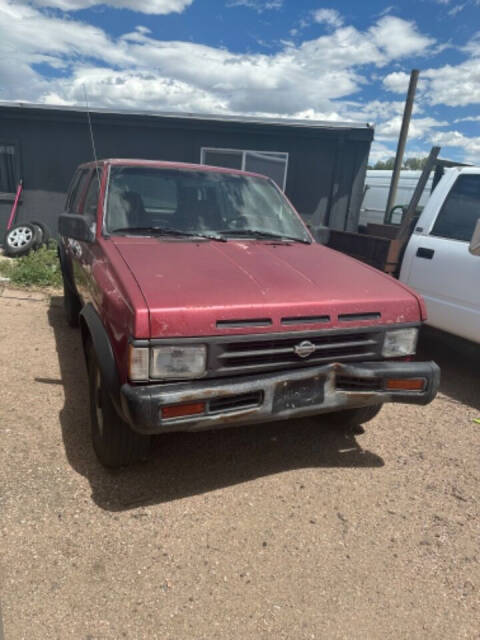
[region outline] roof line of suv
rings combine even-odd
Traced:
[[[161,168],[175,168],[189,170],[198,170],[210,172],[233,174],[242,175],[247,175],[255,177],[266,178],[262,174],[230,168],[191,163],[140,159],[129,159],[110,158],[106,159],[100,159],[96,161],[92,161],[81,164],[78,168],[92,168],[96,166],[112,165],[117,166],[149,166]]]

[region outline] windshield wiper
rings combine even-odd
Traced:
[[[193,232],[167,227],[146,226],[144,227],[124,227],[115,229],[110,233],[139,234],[148,234],[166,236],[201,238],[223,242],[227,242],[226,238],[219,235],[199,232]]]
[[[307,244],[311,244],[310,239],[293,236],[283,234],[279,234],[267,231],[251,229],[240,229],[236,230],[228,229],[223,230],[219,230],[218,233],[226,237],[249,237],[261,239],[276,239],[284,241],[293,241]]]

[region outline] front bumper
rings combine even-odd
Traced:
[[[351,365],[336,363],[321,366],[267,374],[218,379],[136,386],[125,384],[120,389],[120,405],[123,416],[135,431],[145,434],[156,434],[177,431],[192,431],[250,424],[325,413],[346,409],[391,402],[427,404],[433,400],[439,387],[440,369],[434,362],[403,362],[393,361],[360,363]],[[206,413],[167,419],[161,417],[161,407],[187,403],[206,402]],[[425,384],[423,391],[384,391],[384,381],[390,378],[424,378]]]

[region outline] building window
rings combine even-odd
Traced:
[[[286,186],[287,173],[288,167],[288,152],[282,152],[262,151],[234,149],[208,148],[203,147],[201,150],[201,163],[207,165],[217,166],[248,171],[265,175],[269,177],[276,182],[279,187],[284,191]]]
[[[9,144],[0,142],[0,193],[5,194],[15,194],[17,187],[17,166],[16,149],[15,144]]]

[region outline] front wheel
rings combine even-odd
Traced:
[[[91,343],[87,346],[89,381],[90,409],[92,444],[98,460],[106,467],[115,468],[128,465],[148,458],[150,446],[150,437],[134,432],[126,422],[119,416],[107,391],[104,386],[101,373],[93,347]]]
[[[373,419],[380,411],[383,405],[379,404],[380,405],[374,405],[353,409],[340,410],[327,415],[326,418],[330,423],[337,427],[345,429],[349,429],[369,421]]]

